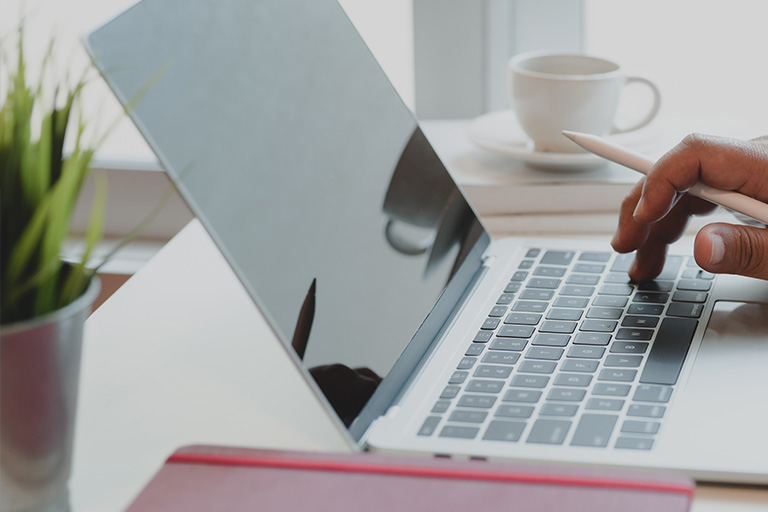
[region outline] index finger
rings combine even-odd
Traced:
[[[693,185],[699,182],[721,190],[738,191],[748,196],[763,200],[768,199],[768,139],[759,139],[748,141],[697,134],[692,134],[658,160],[646,179],[641,198],[634,213],[635,218],[640,224],[653,223],[664,217],[672,208],[683,193],[687,192]]]

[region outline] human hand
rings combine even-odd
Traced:
[[[636,282],[655,278],[662,270],[668,246],[681,237],[691,216],[711,212],[716,206],[710,202],[685,193],[697,180],[718,189],[737,191],[768,203],[768,136],[747,141],[696,134],[688,136],[655,164],[651,172],[638,183],[623,202],[620,210],[619,225],[611,244],[616,251],[622,253],[637,251],[635,261],[629,271],[630,278]],[[694,255],[699,266],[712,273],[728,273],[768,279],[768,228],[716,223],[705,226],[697,233],[694,245]]]

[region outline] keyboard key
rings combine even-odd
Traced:
[[[502,317],[507,312],[507,308],[504,306],[494,306],[489,314],[490,317]]]
[[[616,334],[616,340],[626,340],[647,341],[652,339],[654,331],[650,329],[632,328],[620,328]]]
[[[547,403],[542,406],[539,414],[543,416],[548,416],[571,417],[575,416],[578,410],[578,405],[572,404],[563,404]]]
[[[543,392],[530,389],[509,389],[502,399],[503,402],[511,402],[534,403],[538,402]]]
[[[644,292],[638,291],[634,296],[632,300],[636,303],[664,304],[668,301],[669,297],[669,293],[648,292]]]
[[[565,371],[574,372],[593,373],[597,369],[599,362],[595,360],[566,359],[561,365],[561,370]],[[571,357],[569,354],[567,357]]]
[[[704,310],[704,305],[700,303],[673,302],[669,305],[667,313],[668,316],[672,316],[694,318],[699,318]]]
[[[583,400],[586,394],[586,390],[582,389],[566,388],[552,388],[547,396],[547,400],[562,401],[577,402]]]
[[[615,341],[611,346],[610,351],[611,353],[634,354],[642,354],[646,352],[648,348],[649,344],[645,342],[619,341]]]
[[[557,445],[562,444],[571,426],[571,421],[566,420],[538,419],[535,422],[527,439],[527,443],[548,444],[553,444]]]
[[[440,400],[435,403],[435,404],[432,409],[432,413],[440,414],[446,412],[450,406],[450,401],[444,400]]]
[[[576,322],[563,321],[555,320],[545,320],[539,328],[539,332],[550,333],[570,334],[575,331],[577,324]]]
[[[492,338],[493,334],[491,331],[478,331],[473,340],[474,342],[481,343],[486,343]]]
[[[560,294],[566,296],[589,297],[593,295],[596,288],[592,286],[574,285],[566,285],[561,289]]]
[[[467,349],[465,353],[466,356],[478,356],[482,353],[484,349],[484,345],[480,343],[472,343]]]
[[[556,278],[531,278],[528,283],[528,288],[535,288],[548,289],[553,290],[558,288],[561,284],[561,280]]]
[[[504,324],[527,325],[537,325],[543,315],[535,313],[520,313],[512,312],[508,314],[504,320]]]
[[[529,406],[506,404],[502,404],[497,409],[495,413],[495,417],[521,418],[523,419],[530,418],[534,410],[534,406]]]
[[[512,365],[516,363],[520,357],[520,354],[515,352],[510,352],[493,351],[486,353],[482,359],[482,363],[495,364]]]
[[[521,282],[528,278],[528,272],[524,271],[516,271],[512,276],[509,281],[517,282]]]
[[[477,360],[477,358],[473,357],[463,357],[460,361],[456,368],[459,370],[470,369],[473,367]]]
[[[621,410],[624,406],[625,400],[620,399],[598,398],[590,398],[587,403],[586,408],[590,410],[611,411],[617,412]]]
[[[454,410],[447,420],[452,422],[471,423],[483,423],[486,418],[488,413],[484,411],[464,410]]]
[[[682,302],[705,303],[708,297],[708,293],[704,292],[684,291],[677,291],[672,295],[672,301]]]
[[[458,394],[460,390],[460,386],[456,385],[449,385],[445,387],[440,396],[441,399],[449,399],[454,398]]]
[[[589,386],[592,380],[593,376],[588,374],[582,373],[583,374],[567,373],[560,373],[555,377],[554,384],[564,386],[573,386],[584,387]]]
[[[506,294],[514,294],[518,292],[522,286],[520,282],[512,281],[507,284],[507,285],[504,290],[505,295]]]
[[[556,367],[556,363],[551,361],[545,361],[527,360],[523,361],[519,367],[520,372],[543,374],[552,374]],[[522,377],[519,374],[518,377]]]
[[[711,287],[712,282],[708,280],[692,279],[683,279],[679,281],[677,286],[678,290],[701,291],[709,291]]]
[[[497,301],[498,306],[499,305],[507,305],[512,303],[515,299],[515,295],[511,293],[503,293],[499,298]]]
[[[613,307],[624,308],[628,301],[628,297],[624,296],[608,295],[599,295],[593,299],[592,304],[593,306],[606,307]]]
[[[522,270],[524,270],[532,268],[535,262],[534,263],[534,260],[527,259],[529,260],[524,260],[519,264],[518,268]]]
[[[529,388],[544,388],[549,381],[550,377],[546,375],[531,375],[517,374],[512,378],[511,385],[513,386]]]
[[[534,327],[528,326],[504,325],[497,331],[496,336],[504,338],[504,337],[515,338],[527,338],[531,337],[534,331]]]
[[[649,316],[627,315],[622,321],[621,326],[624,327],[635,328],[633,327],[646,328],[653,328],[657,326],[659,321],[658,317],[654,316]],[[676,316],[682,316],[681,314]]]
[[[468,376],[468,372],[464,371],[455,371],[452,375],[449,380],[449,384],[461,384],[465,381]]]
[[[553,304],[555,307],[564,308],[577,308],[582,309],[586,307],[589,303],[589,299],[580,297],[566,297],[560,296],[555,299]]]
[[[618,254],[614,260],[613,264],[610,269],[611,272],[618,272],[626,274],[631,266],[634,260],[634,254],[630,253],[628,254]]]
[[[619,449],[652,450],[653,443],[653,439],[646,438],[618,437],[615,447]]]
[[[524,339],[500,338],[496,337],[490,344],[489,348],[493,350],[508,351],[522,351],[525,347],[528,341]]]
[[[549,303],[541,301],[525,301],[521,300],[516,302],[512,307],[512,311],[517,311],[537,313],[543,313],[547,308]]]
[[[570,336],[566,334],[544,333],[540,333],[533,338],[532,345],[538,345],[559,347],[563,347],[567,345],[570,340]]]
[[[583,313],[581,310],[575,309],[554,308],[550,310],[547,314],[546,318],[552,320],[572,321],[576,321],[580,320]]]
[[[483,364],[483,365],[478,366],[473,375],[475,377],[483,378],[506,379],[512,373],[512,367],[499,365],[487,365]]]
[[[639,382],[650,384],[662,384],[671,385],[676,383],[678,377],[698,323],[696,319],[667,317],[661,323]]]
[[[526,423],[522,422],[498,420],[495,420],[490,422],[489,426],[483,436],[484,440],[502,441],[511,442],[517,442],[520,438],[525,427]]]
[[[429,416],[424,422],[416,435],[423,436],[431,436],[435,431],[442,417],[436,416]]]
[[[664,266],[661,273],[657,277],[658,280],[676,280],[682,265],[686,258],[682,256],[667,256]]]
[[[631,386],[627,384],[601,383],[597,383],[592,390],[592,395],[605,396],[619,396],[623,397],[628,396],[631,389]]]
[[[642,384],[638,386],[633,397],[634,401],[655,402],[664,403],[668,402],[674,389],[668,386],[663,386]]]
[[[529,300],[550,300],[554,295],[554,290],[544,289],[536,289],[526,288],[520,295],[520,299]]]
[[[479,431],[479,427],[472,427],[452,425],[447,425],[441,430],[440,437],[452,438],[467,439],[474,439]]]
[[[554,277],[563,277],[567,269],[563,267],[539,266],[534,270],[533,274],[537,276]]]
[[[603,369],[598,376],[598,380],[605,381],[630,382],[634,381],[637,374],[636,370],[608,369]]]
[[[606,263],[610,261],[612,253],[608,252],[584,252],[579,256],[578,260],[580,261],[595,262]]]
[[[574,340],[574,344],[579,345],[607,346],[611,340],[612,336],[611,334],[603,333],[594,333],[580,332],[575,336]]]
[[[468,384],[466,390],[467,392],[476,393],[487,393],[494,394],[498,393],[504,388],[504,381],[493,380],[473,379]]]
[[[600,288],[598,294],[602,295],[606,295],[627,296],[631,295],[635,288],[630,285],[618,284],[606,284]]]
[[[597,274],[602,274],[605,270],[605,265],[594,263],[578,263],[573,266],[573,271],[578,273]]]
[[[627,313],[633,315],[651,315],[658,316],[662,314],[664,309],[663,305],[636,303],[638,304],[630,304]]]
[[[598,284],[600,280],[600,276],[592,274],[571,274],[566,280],[566,284],[581,285],[594,286]]]
[[[540,249],[534,248],[528,250],[525,256],[525,258],[534,258],[538,257],[541,251]]]
[[[662,418],[665,412],[666,406],[637,404],[633,403],[630,406],[627,412],[627,416],[639,417]]]
[[[621,431],[625,433],[648,434],[654,434],[658,432],[660,426],[660,422],[632,420],[626,420],[622,426]]]
[[[496,400],[496,396],[484,395],[475,395],[465,394],[460,398],[458,402],[458,406],[465,407],[486,409],[490,409],[494,404]]]
[[[602,347],[588,346],[574,346],[569,349],[567,356],[569,358],[599,359],[601,359],[606,349]]]
[[[581,331],[601,332],[613,332],[616,328],[618,324],[618,321],[603,320],[589,319],[582,322],[580,328]]]
[[[592,307],[587,312],[586,318],[590,318],[608,320],[617,320],[623,315],[623,310],[618,308]]]
[[[541,259],[540,263],[548,265],[555,265],[568,266],[571,262],[576,253],[569,251],[558,251],[550,250],[545,252]]]
[[[483,323],[481,327],[482,330],[493,330],[497,328],[500,322],[500,318],[490,317],[483,322]]]
[[[546,347],[536,346],[529,349],[525,355],[526,359],[539,359],[553,361],[559,360],[561,358],[564,351],[562,348],[552,347]]]
[[[642,291],[661,292],[670,292],[674,287],[674,283],[670,281],[663,281],[654,280],[642,282],[637,284],[637,289]]]
[[[642,363],[643,357],[638,355],[617,355],[613,354],[606,357],[604,364],[607,367],[638,368]]]
[[[604,278],[604,283],[615,284],[630,284],[631,281],[627,273],[621,273],[611,272],[606,274]]]
[[[617,416],[613,415],[599,414],[584,414],[580,419],[570,445],[579,446],[606,447],[608,443],[617,420]]]

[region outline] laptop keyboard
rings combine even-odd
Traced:
[[[419,430],[418,435],[469,440],[481,439],[511,443],[530,443],[642,450],[652,450],[715,276],[698,268],[692,258],[671,255],[657,280],[641,284],[630,283],[626,274],[634,256],[600,252],[579,252],[530,249],[483,322]]]

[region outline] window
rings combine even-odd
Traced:
[[[618,2],[611,0],[584,0],[584,50],[620,62],[628,71],[648,76],[657,82],[662,92],[662,109],[659,121],[681,120],[692,130],[742,137],[768,133],[768,68],[765,64],[765,56],[768,49],[768,32],[765,25],[768,18],[768,3],[758,0],[734,0],[727,2],[715,0],[681,0],[677,1],[649,0],[642,2]]]

